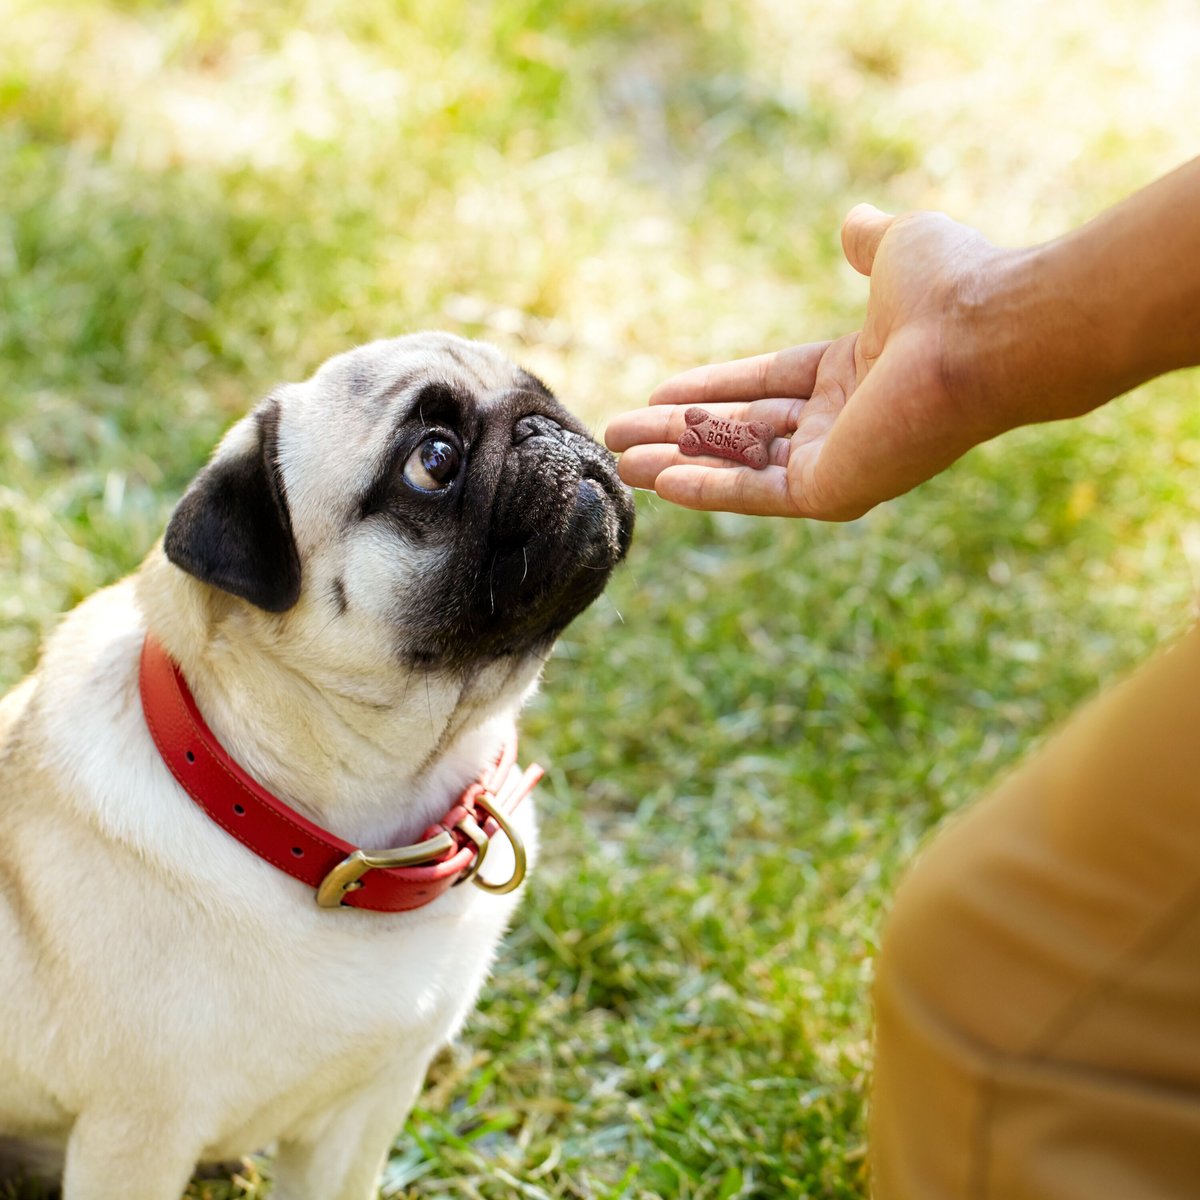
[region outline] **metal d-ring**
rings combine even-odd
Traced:
[[[474,802],[494,820],[511,845],[514,859],[514,865],[511,877],[502,883],[491,883],[475,872],[471,873],[474,885],[491,894],[503,894],[513,891],[522,883],[527,871],[527,855],[523,842],[501,809],[490,795],[483,793]]]
[[[486,856],[491,842],[484,831],[469,813],[465,813],[454,826],[465,834],[475,846],[475,854],[472,862],[465,872],[456,879],[453,886],[457,887],[468,880],[478,881],[477,874]]]

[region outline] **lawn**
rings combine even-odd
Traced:
[[[57,614],[136,566],[220,431],[278,379],[305,377],[326,355],[371,338],[434,326],[492,340],[541,375],[595,427],[685,365],[838,334],[856,325],[866,287],[840,260],[836,227],[851,203],[944,208],[1011,245],[1053,236],[1191,155],[1200,18],[1168,0],[1074,6],[929,0],[655,0],[329,0],[257,6],[232,0],[0,3],[0,688],[27,671]],[[545,763],[542,864],[475,1018],[437,1065],[385,1175],[384,1196],[606,1200],[866,1197],[864,1117],[871,1069],[871,958],[895,881],[924,838],[1086,697],[1189,622],[1200,560],[1195,496],[1200,456],[1200,382],[1176,375],[1072,425],[1022,431],[975,451],[938,480],[854,523],[837,527],[691,514],[642,496],[636,544],[607,594],[567,632],[525,721],[525,755]],[[254,1161],[235,1180],[193,1184],[193,1200],[264,1196],[270,1160]]]

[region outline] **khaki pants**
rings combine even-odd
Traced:
[[[918,861],[899,890],[878,958],[876,986],[877,1056],[871,1124],[875,1200],[1195,1200],[1200,1197],[1200,628],[1195,631],[1086,708],[989,797],[951,825]]]

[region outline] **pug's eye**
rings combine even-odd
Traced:
[[[412,486],[423,491],[438,491],[452,483],[461,465],[461,453],[455,445],[440,437],[429,437],[414,450],[405,463],[403,473],[405,480]]]

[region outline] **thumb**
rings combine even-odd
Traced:
[[[861,274],[870,276],[877,249],[883,237],[896,218],[869,204],[861,203],[850,210],[842,226],[841,237],[844,253],[851,266]]]

